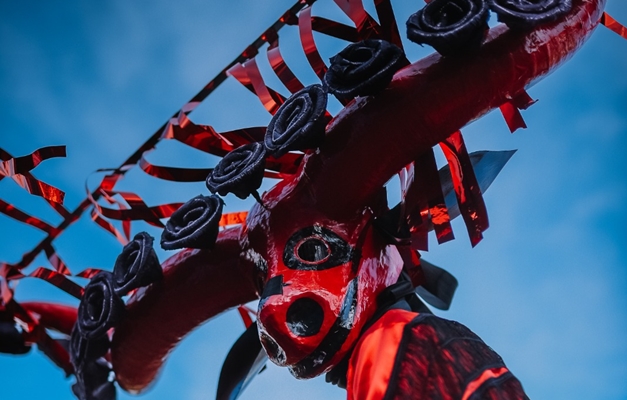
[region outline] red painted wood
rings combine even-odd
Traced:
[[[112,362],[116,377],[121,387],[130,392],[139,392],[147,387],[157,374],[168,354],[185,335],[208,319],[229,308],[254,300],[257,296],[253,279],[254,265],[240,257],[240,248],[238,240],[240,227],[222,231],[213,250],[184,249],[163,263],[164,275],[163,281],[154,284],[144,290],[140,289],[128,302],[126,315],[116,328],[112,343]]]

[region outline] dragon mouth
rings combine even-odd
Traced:
[[[295,376],[299,378],[311,378],[321,374],[328,367],[328,363],[343,346],[353,327],[357,303],[358,276],[350,282],[338,317],[329,331],[314,351],[297,363],[289,367],[290,372]]]

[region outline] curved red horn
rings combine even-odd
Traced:
[[[116,374],[116,378],[121,387],[130,392],[139,392],[148,386],[155,377],[168,354],[185,335],[208,319],[227,309],[258,298],[254,283],[255,266],[253,262],[245,260],[241,254],[239,241],[240,227],[225,230],[221,232],[213,250],[184,249],[163,263],[163,280],[152,285],[144,291],[140,290],[129,300],[125,317],[115,329],[111,351],[113,368]]]
[[[326,140],[318,152],[309,156],[305,164],[302,183],[308,185],[319,209],[336,218],[358,209],[397,172],[424,152],[464,126],[504,103],[546,75],[568,58],[582,45],[598,24],[605,4],[605,0],[573,0],[573,6],[569,14],[554,23],[526,32],[512,31],[503,24],[491,29],[485,42],[477,54],[448,58],[433,54],[399,71],[387,89],[376,96],[358,99],[344,108],[328,127]]]

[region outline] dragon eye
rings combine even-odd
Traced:
[[[323,270],[342,265],[350,261],[354,252],[351,246],[342,238],[330,230],[319,226],[312,226],[298,231],[289,238],[284,249],[283,258],[284,263],[288,268],[298,270]]]
[[[319,263],[324,261],[331,255],[331,251],[327,243],[323,240],[317,237],[309,237],[304,239],[297,244],[295,250],[296,256],[301,259],[301,261],[312,263]]]

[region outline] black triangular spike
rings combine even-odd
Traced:
[[[257,322],[250,325],[243,334],[239,337],[230,350],[223,364],[219,379],[216,400],[234,400],[238,398],[240,394],[252,379],[255,376],[261,371],[265,364],[267,358],[260,342],[257,329]]]
[[[477,151],[469,154],[471,161],[481,192],[485,193],[505,165],[517,150],[506,150],[504,151]],[[440,169],[439,173],[442,190],[450,219],[452,220],[461,214],[457,202],[450,171],[450,166],[447,164]]]
[[[445,270],[421,259],[421,265],[425,278],[425,283],[416,289],[416,293],[429,304],[436,308],[443,310],[448,310],[455,292],[458,285],[457,279],[451,274]]]

